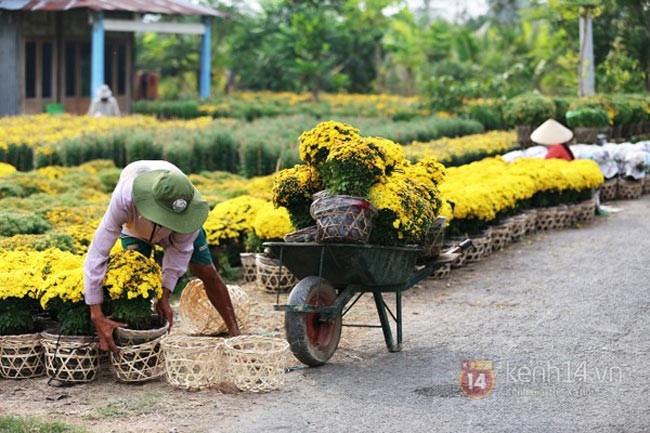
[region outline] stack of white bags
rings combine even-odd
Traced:
[[[650,140],[634,143],[606,143],[602,145],[592,145],[580,144],[570,145],[571,150],[576,159],[591,159],[598,164],[605,179],[611,179],[617,176],[629,180],[643,180],[650,168]],[[519,158],[544,158],[547,152],[547,146],[534,146],[523,150],[516,150],[502,155],[503,159],[509,162]]]

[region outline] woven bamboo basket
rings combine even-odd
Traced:
[[[557,216],[556,218],[557,209],[554,207],[550,207],[544,208],[537,209],[536,216],[536,229],[544,231],[554,229],[556,226]]]
[[[493,244],[493,240],[492,229],[489,227],[483,231],[485,239],[486,239],[486,244],[484,249],[484,253],[483,257],[485,257],[489,256],[492,252]]]
[[[579,224],[580,218],[582,212],[582,208],[580,204],[569,204],[568,206],[567,204],[569,216],[569,222],[568,226],[574,226],[578,224]]]
[[[317,235],[317,226],[315,225],[313,226],[309,226],[287,234],[282,238],[286,242],[315,242]]]
[[[617,199],[637,199],[641,197],[643,190],[644,181],[642,181],[619,179],[617,191]]]
[[[510,224],[511,232],[511,237],[510,241],[512,242],[517,241],[523,237],[526,233],[527,221],[527,217],[523,214],[521,214],[508,218],[508,223]]]
[[[440,254],[444,241],[444,230],[446,222],[446,217],[438,217],[431,225],[424,238],[422,244],[423,256],[429,258],[436,257]]]
[[[526,234],[534,233],[537,229],[536,225],[537,221],[537,210],[533,209],[529,209],[529,210],[524,211],[523,215],[525,215],[526,219]]]
[[[10,335],[0,336],[0,377],[7,379],[26,379],[40,376],[45,373],[44,364],[43,348],[41,344],[41,338],[39,333],[30,333],[32,334]]]
[[[479,235],[472,237],[472,245],[467,249],[466,258],[466,263],[473,263],[479,261],[483,257],[487,255],[486,250],[491,247],[491,228]]]
[[[512,225],[508,223],[501,223],[503,224],[493,226],[491,227],[492,247],[492,252],[498,251],[507,246],[511,242],[512,236]]]
[[[431,274],[431,278],[438,279],[443,279],[448,277],[451,271],[451,263],[446,263],[442,265]]]
[[[286,266],[280,267],[280,261],[276,259],[271,259],[259,253],[256,257],[257,279],[258,287],[262,290],[268,293],[284,293],[290,290],[297,283],[297,279],[295,277]]]
[[[650,173],[646,173],[646,176],[644,177],[643,186],[643,194],[649,194],[650,192]]]
[[[317,229],[316,241],[323,242],[367,243],[374,225],[374,219],[378,212],[371,203],[364,199],[347,196],[333,196],[316,199],[312,204],[309,211],[316,221]]]
[[[100,355],[99,344],[96,338],[83,336],[61,336],[45,330],[41,335],[41,342],[44,348],[46,373],[49,378],[56,380],[62,383],[83,383],[92,381],[96,378],[99,367]]]
[[[596,209],[596,201],[594,197],[590,199],[582,202],[578,204],[580,211],[577,218],[577,224],[587,224],[592,222],[595,217]]]
[[[162,324],[157,315],[152,315],[152,322],[156,327],[151,329],[141,330],[119,327],[114,329],[114,340],[118,346],[132,346],[152,341],[157,339],[167,333],[169,329],[169,324],[165,322]]]
[[[194,279],[188,283],[181,294],[179,307],[180,321],[181,324],[179,328],[185,333],[193,335],[217,335],[227,332],[227,327],[223,319],[216,309],[209,300],[202,281],[198,279]],[[234,285],[227,285],[228,291],[240,329],[245,327],[248,323],[250,307],[249,298],[245,291],[241,287]]]
[[[196,337],[181,335],[171,335],[164,338],[161,343],[164,354],[167,383],[178,388],[195,391],[215,386],[224,381],[226,377],[227,367],[224,361],[223,350],[223,339],[215,337]]]
[[[109,356],[113,370],[117,379],[122,382],[133,383],[143,382],[153,380],[161,376],[165,373],[165,368],[163,352],[161,346],[161,341],[164,336],[161,336],[154,340],[129,346],[118,346],[118,353],[110,352]]]
[[[556,216],[555,229],[560,229],[568,227],[571,225],[573,216],[571,209],[566,205],[557,205],[556,208]]]
[[[608,201],[616,199],[617,195],[618,182],[618,178],[613,178],[604,182],[600,189],[600,197],[601,201]]]
[[[256,280],[256,266],[255,253],[240,253],[240,257],[244,273],[243,277],[245,282],[251,282]]]
[[[283,339],[247,335],[224,340],[224,353],[227,358],[229,380],[241,391],[258,393],[271,391],[277,389],[282,385],[284,377],[284,368],[286,367],[289,344]]]

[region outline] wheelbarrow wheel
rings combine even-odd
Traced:
[[[323,315],[316,312],[300,313],[286,311],[285,316],[285,329],[288,342],[293,353],[300,361],[309,366],[321,366],[329,360],[336,350],[340,339],[342,326],[342,317],[339,315],[332,319],[326,321]],[[311,276],[300,280],[290,293],[288,300],[289,305],[328,306],[333,304],[337,297],[336,289],[326,280],[316,276]]]

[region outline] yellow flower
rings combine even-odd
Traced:
[[[319,123],[313,130],[305,131],[299,138],[300,145],[299,146],[300,158],[306,163],[312,165],[321,165],[327,158],[331,149],[340,142],[356,141],[359,137],[359,130],[347,124],[333,121]]]
[[[251,230],[257,213],[267,202],[264,200],[245,195],[219,203],[209,214],[204,226],[207,236],[208,244],[216,246],[224,243],[230,240],[237,240],[244,236],[247,231]]]
[[[474,134],[456,138],[443,138],[427,142],[415,142],[405,147],[406,156],[413,161],[419,160],[426,157],[434,157],[438,160],[446,164],[453,163],[457,160],[465,158],[468,155],[475,154],[491,155],[508,151],[515,147],[517,143],[517,138],[515,132],[497,131],[492,131],[482,134]]]
[[[268,203],[259,210],[253,223],[253,229],[257,237],[263,240],[281,239],[286,234],[296,230],[291,223],[287,209],[283,207],[275,208],[272,203]]]
[[[13,173],[16,171],[16,168],[11,165],[11,164],[0,162],[0,177],[4,177]]]
[[[126,299],[158,297],[162,296],[162,280],[160,268],[155,261],[146,257],[137,251],[123,250],[111,254],[108,264],[107,271],[104,279],[103,286],[112,300],[122,299]]]

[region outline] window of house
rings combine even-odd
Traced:
[[[76,89],[77,59],[77,52],[76,48],[77,44],[74,42],[66,42],[65,47],[65,97],[74,97],[77,93]]]
[[[41,40],[26,40],[24,47],[24,93],[26,99],[51,99],[53,96],[54,77],[55,73],[54,64],[54,46],[51,41]]]
[[[37,57],[36,42],[29,41],[25,43],[25,98],[36,98],[36,91]]]
[[[117,46],[117,95],[126,95],[126,89],[127,57],[127,52],[126,45],[122,43]]]
[[[92,53],[91,43],[75,41],[67,41],[64,45],[64,61],[65,65],[64,76],[65,88],[64,93],[66,97],[95,97],[91,95]],[[128,80],[128,51],[126,43],[106,42],[104,52],[104,81],[111,89],[115,95],[123,96],[127,94]]]
[[[80,54],[81,92],[81,96],[89,97],[91,92],[91,47],[90,43],[81,43],[80,46]]]
[[[42,98],[52,98],[53,94],[52,83],[53,85],[53,44],[50,42],[43,42],[41,47],[42,49],[41,78],[41,94]]]

